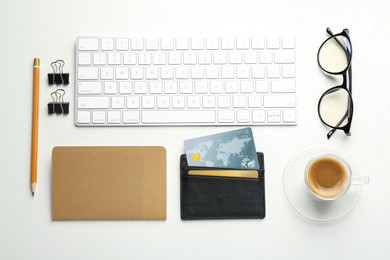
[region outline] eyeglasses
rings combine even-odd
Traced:
[[[319,49],[317,56],[317,60],[320,67],[324,72],[334,75],[343,75],[343,84],[331,88],[322,94],[318,104],[318,113],[321,120],[328,127],[333,128],[327,133],[328,140],[336,130],[343,130],[347,136],[351,135],[350,131],[353,113],[352,86],[352,69],[351,65],[352,53],[352,48],[348,29],[344,29],[340,34],[333,34],[331,30],[327,27],[327,33],[331,36],[323,42]]]

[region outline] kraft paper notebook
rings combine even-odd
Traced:
[[[52,152],[52,220],[166,220],[166,150],[162,147],[134,147],[118,146],[116,147],[55,147]]]

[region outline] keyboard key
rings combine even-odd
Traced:
[[[89,111],[78,111],[77,114],[77,123],[82,124],[89,124],[91,121],[91,112]]]
[[[288,63],[290,64],[295,63],[295,53],[296,52],[292,51],[282,50],[284,51],[279,51],[275,52],[275,63],[279,64],[284,63]]]
[[[106,54],[104,53],[94,53],[93,56],[93,64],[96,65],[105,65],[106,63]]]
[[[130,110],[126,110],[124,111],[123,112],[123,123],[128,124],[136,124],[140,122],[140,116],[139,111]]]
[[[203,108],[215,108],[216,106],[216,100],[215,96],[203,96],[202,102]]]
[[[225,52],[215,52],[214,55],[214,64],[226,64],[227,62],[227,53]]]
[[[264,98],[264,107],[267,108],[287,107],[291,108],[296,106],[296,100],[295,95],[265,95]]]
[[[219,94],[223,93],[223,82],[221,81],[210,81],[210,93],[215,94]]]
[[[256,93],[268,93],[269,91],[269,84],[267,80],[263,80],[259,81],[256,81],[255,83]]]
[[[122,94],[131,94],[132,92],[132,83],[130,82],[120,82],[119,85],[119,93]]]
[[[142,99],[141,105],[142,103],[142,108],[146,109],[150,109],[154,108],[155,104],[155,101],[154,96],[146,95],[148,96],[142,96],[142,97],[141,101]]]
[[[139,80],[144,78],[144,71],[142,67],[131,67],[131,79],[135,80]]]
[[[180,93],[183,94],[191,94],[193,93],[193,89],[192,82],[190,81],[181,81],[180,84],[179,89],[180,87]]]
[[[162,92],[162,82],[160,81],[153,81],[149,83],[149,92],[152,94],[161,94]]]
[[[234,110],[219,110],[218,113],[218,122],[223,123],[233,123],[235,120]]]
[[[267,69],[267,77],[271,79],[279,78],[281,77],[280,66],[275,66],[271,65],[273,66],[268,66]]]
[[[142,51],[144,48],[144,42],[142,38],[132,38],[131,41],[131,50],[136,51]]]
[[[82,81],[80,82],[78,82],[78,89],[77,87],[78,94],[101,94],[102,92],[102,82],[90,81],[92,82]]]
[[[80,38],[78,41],[78,50],[83,51],[97,51],[99,47],[99,40],[96,38]]]
[[[197,56],[195,52],[184,52],[183,55],[183,63],[186,65],[195,65],[197,62]]]
[[[127,108],[136,109],[140,107],[140,100],[139,96],[127,96],[126,102],[126,106]]]
[[[219,95],[217,98],[217,103],[219,108],[230,108],[231,106],[231,99],[229,95]]]
[[[219,74],[219,67],[217,66],[208,66],[206,70],[206,75],[207,79],[219,79],[220,75]]]
[[[271,91],[274,93],[294,93],[295,91],[295,81],[293,80],[275,80],[271,81]]]
[[[208,82],[206,81],[195,81],[195,93],[200,94],[204,94],[208,93]]]
[[[114,67],[102,67],[100,73],[100,78],[104,80],[110,80],[114,79]]]
[[[170,108],[170,100],[169,96],[157,96],[157,108],[162,109],[166,109]]]
[[[117,82],[113,82],[109,81],[104,83],[104,93],[107,94],[117,94]]]
[[[179,96],[173,96],[172,99],[172,107],[178,109],[184,109],[185,107],[185,96],[181,95]]]
[[[187,38],[177,38],[176,41],[176,49],[179,50],[188,50],[189,48],[189,39]]]
[[[246,50],[250,48],[250,39],[247,37],[238,37],[237,40],[237,45],[236,45],[238,50]]]
[[[123,96],[113,96],[111,100],[111,107],[114,109],[121,109],[125,108],[125,97]]]
[[[119,111],[108,111],[107,114],[107,122],[110,124],[117,124],[121,123],[121,112]]]
[[[164,86],[164,90],[166,94],[177,94],[178,90],[178,82],[172,81],[168,81],[166,82],[165,82]]]
[[[174,39],[172,38],[162,38],[161,41],[161,49],[164,50],[173,50],[174,48]]]
[[[285,49],[294,49],[295,47],[295,38],[291,36],[284,36],[282,39],[282,48]]]
[[[129,50],[129,39],[127,38],[120,38],[116,39],[116,50],[121,51],[125,51]]]
[[[79,53],[78,56],[78,64],[81,65],[90,65],[92,61],[91,54],[92,53]]]
[[[146,67],[145,76],[145,78],[150,80],[154,79],[158,79],[159,77],[159,72],[157,67]]]
[[[248,107],[251,108],[261,108],[262,104],[262,97],[259,95],[252,95],[248,96]]]
[[[97,110],[99,111],[93,111],[92,114],[92,123],[97,124],[102,124],[106,123],[106,112],[101,110]]]
[[[99,77],[99,68],[97,67],[79,67],[78,70],[78,79],[85,80],[97,80]]]
[[[232,64],[238,64],[242,63],[242,56],[241,52],[230,52],[229,55],[229,63]]]
[[[221,41],[221,45],[223,50],[233,50],[235,46],[235,39],[231,37],[232,38],[223,37]]]
[[[192,67],[191,68],[191,78],[194,79],[203,79],[204,77],[204,67],[196,66]]]
[[[173,79],[174,77],[174,68],[172,67],[161,67],[160,72],[161,79]]]
[[[113,52],[108,54],[108,64],[111,65],[120,65],[121,63],[121,53],[115,52]]]
[[[254,91],[254,82],[252,81],[247,80],[245,81],[241,81],[241,84],[240,89],[241,93],[253,93]]]
[[[252,113],[252,121],[255,123],[265,123],[266,119],[266,115],[265,110],[253,110]]]
[[[156,37],[152,38],[147,38],[146,41],[146,50],[150,51],[154,51],[159,49],[159,42],[158,38],[154,38]]]
[[[182,62],[181,54],[183,53],[180,52],[170,52],[168,56],[168,64],[173,65],[180,65]]]
[[[189,95],[187,98],[187,107],[190,108],[200,108],[201,106],[201,100],[200,96],[197,95],[193,96]]]
[[[166,53],[160,52],[158,52],[153,54],[153,63],[156,65],[165,65],[166,63]]]
[[[271,64],[273,61],[273,53],[269,51],[260,51],[259,60],[260,63],[263,64]]]
[[[257,79],[264,78],[265,76],[265,70],[264,66],[253,66],[252,69],[252,78]]]
[[[242,123],[249,123],[250,121],[250,110],[237,110],[237,122]]]
[[[138,64],[143,65],[150,65],[151,63],[151,53],[144,52],[140,52],[142,53],[139,53],[138,58]]]
[[[283,121],[287,123],[295,123],[296,121],[296,110],[287,109],[283,111]]]
[[[236,108],[245,108],[247,106],[246,101],[246,96],[242,95],[234,95],[233,98],[233,107]]]
[[[204,48],[204,39],[199,37],[195,37],[191,39],[191,49],[194,50],[203,50]]]
[[[119,80],[125,80],[129,79],[129,71],[127,67],[119,67],[115,68],[115,78]]]
[[[130,53],[124,53],[123,56],[123,63],[126,65],[136,65],[137,63],[137,58],[136,53],[132,53],[134,52]]]
[[[245,52],[244,57],[244,63],[249,64],[256,64],[257,62],[257,56],[256,52]]]
[[[239,87],[239,81],[226,81],[225,85],[225,89],[226,93],[238,93]]]
[[[198,56],[198,60],[199,64],[206,65],[208,65],[212,63],[212,56],[211,52],[199,52]]]
[[[263,37],[252,37],[252,43],[251,41],[252,47],[252,49],[258,50],[260,49],[264,49],[265,47],[265,38]]]
[[[272,36],[267,38],[267,48],[270,49],[278,49],[280,46],[280,41],[279,37],[274,37]]]
[[[210,37],[206,39],[206,49],[209,50],[218,50],[219,48],[219,39],[216,37]]]
[[[109,107],[109,97],[107,96],[103,97],[78,97],[77,107],[81,109],[108,109]]]
[[[114,39],[112,38],[105,38],[101,39],[101,50],[106,51],[113,51],[114,49]]]
[[[148,90],[147,87],[147,82],[143,81],[139,81],[134,83],[134,93],[137,94],[147,94]]]
[[[282,77],[285,78],[294,78],[296,77],[296,73],[295,66],[290,65],[286,65],[282,67]]]
[[[164,111],[160,110],[153,111],[142,111],[142,122],[146,124],[164,123],[169,124],[189,124],[200,123],[198,124],[205,123],[215,123],[215,111],[201,110],[196,111],[186,110],[180,110],[176,111],[174,110],[168,111]]]

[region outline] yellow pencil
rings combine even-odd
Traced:
[[[38,150],[38,130],[39,108],[39,96],[40,74],[40,62],[39,58],[34,58],[34,68],[33,91],[33,107],[32,130],[32,139],[31,162],[31,188],[33,197],[36,190],[37,180],[37,172]]]

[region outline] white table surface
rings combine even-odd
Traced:
[[[0,165],[0,259],[312,259],[390,259],[390,206],[390,173],[388,168],[390,139],[390,76],[389,58],[390,2],[385,0],[375,1],[352,0],[346,1],[231,0],[209,1],[141,1],[119,0],[115,1],[85,0],[53,1],[45,0],[27,1],[2,1],[0,11],[0,120],[1,124]],[[298,43],[299,75],[299,125],[291,127],[253,127],[257,148],[266,155],[266,218],[262,220],[184,221],[180,220],[179,175],[179,155],[184,152],[183,139],[235,129],[235,127],[195,127],[83,128],[74,126],[74,57],[75,41],[78,36],[98,35],[161,36],[201,35],[226,36],[285,34],[295,34]],[[95,221],[51,222],[51,149],[59,145],[161,145],[167,148],[167,221]],[[357,207],[341,221],[325,224],[309,223],[294,213],[284,196],[282,184],[283,172],[288,160],[299,148],[315,143],[322,143],[343,149],[356,160],[362,173],[371,177],[371,183],[364,187]],[[327,36],[325,30],[329,26],[335,33],[349,27],[353,46],[353,95],[355,106],[351,138],[338,131],[330,140],[326,139],[327,129],[320,123],[316,108],[319,97],[324,91],[340,82],[340,77],[333,79],[325,76],[318,67],[316,57],[318,47]],[[30,196],[30,166],[32,99],[32,62],[34,57],[41,57],[41,74],[39,140],[39,181],[35,199]],[[51,71],[50,62],[62,58],[66,63],[65,71],[71,73],[71,83],[66,89],[72,112],[67,116],[48,116],[46,107],[54,87],[48,87],[45,75]]]

